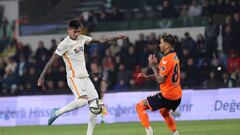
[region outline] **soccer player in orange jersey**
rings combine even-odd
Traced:
[[[161,36],[160,45],[160,49],[164,54],[158,66],[157,59],[154,55],[149,55],[148,60],[154,73],[155,74],[149,75],[145,75],[147,74],[141,73],[137,76],[144,79],[155,79],[160,85],[160,92],[152,96],[150,96],[143,100],[138,103],[137,102],[136,108],[139,118],[143,126],[145,127],[147,135],[153,135],[153,130],[150,125],[149,119],[146,110],[151,109],[149,110],[154,111],[159,110],[166,123],[168,127],[174,135],[179,135],[178,131],[177,130],[175,122],[173,118],[170,113],[170,109],[171,110],[175,111],[179,105],[181,101],[182,94],[182,90],[180,84],[180,69],[179,60],[176,53],[174,51],[174,47],[175,41],[174,37],[170,34],[165,34]]]

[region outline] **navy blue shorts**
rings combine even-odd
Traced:
[[[181,98],[177,100],[171,100],[167,99],[162,96],[161,92],[158,93],[152,96],[147,97],[147,100],[151,108],[151,111],[153,111],[163,108],[171,109],[171,110],[175,111],[179,105],[181,101]]]

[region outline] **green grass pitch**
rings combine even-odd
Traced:
[[[177,125],[180,135],[240,135],[240,119],[238,120],[220,120],[198,121],[177,121]],[[60,126],[29,126],[7,127],[0,127],[0,135],[85,135],[87,125],[62,125]],[[94,135],[145,135],[145,131],[142,126],[138,123],[119,123],[115,124],[98,124],[95,129]],[[154,130],[155,135],[171,135],[171,134],[168,129],[164,122],[151,122],[151,124]]]

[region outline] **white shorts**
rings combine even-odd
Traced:
[[[70,77],[68,78],[67,79],[68,85],[70,88],[75,97],[75,99],[77,99],[81,96],[82,96],[86,95],[88,98],[88,100],[93,100],[91,99],[99,98],[96,90],[92,82],[89,78],[90,77],[82,78],[74,78]]]

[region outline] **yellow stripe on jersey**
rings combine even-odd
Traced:
[[[72,71],[72,77],[75,77],[75,72],[72,66],[72,64],[70,60],[66,54],[65,52],[64,55],[64,56],[66,59],[71,71]]]
[[[73,87],[76,92],[78,96],[79,98],[80,96],[80,94],[78,89],[75,83],[72,78],[71,76],[70,79],[73,85]]]

